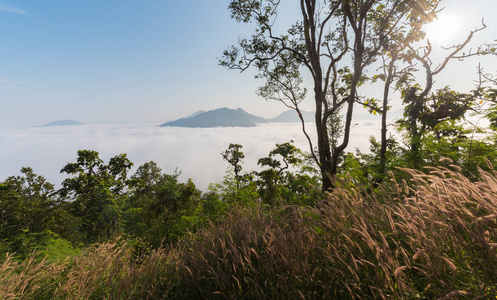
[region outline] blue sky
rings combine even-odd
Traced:
[[[78,0],[22,1],[2,1],[0,6],[0,101],[4,111],[0,126],[15,124],[32,126],[58,119],[75,119],[85,122],[108,121],[165,121],[202,109],[212,109],[222,106],[237,106],[256,99],[254,92],[257,85],[247,73],[242,75],[219,67],[217,59],[225,47],[236,41],[244,26],[231,21],[227,9],[228,1],[107,0],[103,1]],[[244,85],[243,79],[252,82]]]
[[[233,108],[241,107],[249,112],[266,117],[272,117],[286,109],[278,103],[267,101],[256,96],[255,91],[261,82],[253,79],[254,72],[240,73],[219,67],[217,59],[226,47],[237,42],[238,36],[248,36],[252,27],[231,20],[226,0],[0,0],[0,104],[1,110],[0,127],[20,127],[41,125],[54,120],[71,119],[86,122],[119,121],[144,122],[161,122],[178,118],[202,109],[207,110],[225,106]],[[497,6],[496,0],[446,0],[446,5],[463,16],[461,22],[465,28],[474,28],[484,16],[488,27],[481,40],[497,40],[497,26],[494,17]],[[461,80],[460,65],[455,64],[440,81],[449,83]],[[495,60],[486,60],[487,71],[497,72]],[[474,72],[478,60],[468,63],[468,72]],[[310,102],[305,108],[313,107]]]

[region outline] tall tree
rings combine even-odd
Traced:
[[[397,32],[405,30],[403,43],[410,43],[408,36],[410,31],[417,30],[425,23],[433,19],[439,0],[300,0],[301,19],[288,28],[284,34],[277,34],[276,19],[278,15],[279,0],[232,0],[229,6],[233,18],[240,22],[252,22],[256,24],[256,29],[251,39],[241,39],[238,46],[233,46],[226,50],[220,62],[222,66],[243,71],[253,66],[258,70],[258,77],[266,79],[266,83],[258,90],[259,94],[267,99],[275,99],[296,110],[301,119],[303,131],[307,138],[313,156],[321,171],[322,189],[327,190],[333,187],[333,177],[337,174],[339,159],[349,143],[354,106],[358,101],[358,87],[365,82],[365,69],[374,63],[390,40],[398,38]],[[309,75],[313,87],[315,110],[315,124],[317,135],[317,151],[315,151],[312,140],[307,133],[299,105],[305,98],[307,91],[304,86],[304,80]],[[341,142],[334,141],[337,137],[334,124],[339,118],[343,107],[345,112]]]

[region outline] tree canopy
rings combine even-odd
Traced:
[[[223,66],[243,71],[254,67],[258,72],[256,77],[265,79],[265,84],[256,92],[263,97],[279,101],[300,113],[300,103],[306,99],[307,91],[306,86],[312,86],[315,111],[315,124],[317,135],[317,144],[307,133],[305,122],[301,118],[303,131],[308,140],[311,152],[321,171],[323,191],[333,187],[333,179],[339,172],[339,163],[349,143],[355,105],[362,105],[375,114],[382,113],[381,154],[381,172],[385,172],[385,157],[387,141],[386,118],[389,107],[390,90],[394,87],[403,91],[403,98],[407,105],[415,106],[419,103],[424,106],[432,87],[433,77],[442,71],[451,59],[483,54],[485,49],[479,47],[476,51],[465,53],[461,52],[476,32],[483,29],[485,25],[472,31],[462,43],[448,48],[447,57],[435,68],[430,55],[432,48],[423,31],[424,25],[435,20],[440,10],[440,0],[300,0],[301,18],[283,31],[278,21],[278,11],[281,1],[275,0],[231,0],[229,7],[233,18],[240,22],[255,23],[255,33],[249,38],[240,38],[238,45],[228,47],[219,63]],[[385,82],[384,97],[380,106],[376,99],[360,94],[359,86],[379,80]],[[426,87],[418,91],[416,80],[417,62],[426,70]],[[378,66],[383,64],[383,72],[375,75]],[[414,142],[413,151],[418,146]],[[417,135],[414,128],[412,134]]]

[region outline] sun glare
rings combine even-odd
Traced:
[[[460,16],[453,14],[443,14],[436,19],[431,23],[426,26],[426,36],[430,41],[433,44],[449,46],[448,44],[452,44],[457,41],[457,38],[461,33],[463,29],[464,18]]]

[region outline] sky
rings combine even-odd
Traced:
[[[44,0],[0,0],[0,100],[3,115],[0,126],[34,126],[61,119],[73,119],[83,122],[101,122],[105,121],[160,122],[175,119],[199,110],[208,110],[226,106],[235,108],[243,106],[247,109],[255,107],[254,112],[274,116],[283,110],[277,103],[265,103],[254,94],[258,84],[253,79],[253,74],[241,74],[218,66],[218,59],[225,47],[237,42],[238,36],[248,28],[232,20],[227,9],[228,1],[114,0],[97,1],[89,0]],[[256,104],[246,104],[253,101],[263,105],[265,109],[259,109]],[[275,108],[276,112],[264,113]]]
[[[231,18],[228,9],[228,0],[0,0],[0,181],[11,175],[18,175],[21,166],[29,166],[55,184],[60,183],[63,177],[59,171],[67,163],[76,160],[76,151],[82,149],[97,150],[105,161],[117,154],[126,153],[136,166],[151,160],[156,161],[165,173],[172,173],[176,167],[183,172],[182,179],[192,178],[201,188],[222,179],[227,167],[220,154],[231,143],[243,144],[246,154],[246,171],[255,168],[257,159],[268,154],[275,144],[293,140],[305,151],[308,147],[298,125],[262,125],[255,128],[216,128],[212,129],[158,128],[159,124],[186,116],[200,110],[210,110],[222,107],[242,108],[248,112],[263,117],[274,117],[286,109],[281,103],[263,100],[254,93],[263,82],[254,78],[254,71],[241,72],[219,67],[218,60],[224,49],[253,32],[253,24],[240,24]],[[480,25],[483,17],[488,28],[476,36],[473,45],[497,40],[497,23],[494,17],[497,6],[496,0],[445,0],[446,7],[428,33],[435,48],[463,40],[469,31]],[[476,77],[476,67],[480,62],[487,72],[497,73],[497,58],[472,58],[465,62],[454,61],[437,77],[435,87],[450,85],[462,92],[470,90]],[[378,133],[379,117],[364,115],[354,121],[350,151],[357,147],[367,151],[368,135]],[[299,16],[298,1],[283,0],[278,21],[290,22]],[[36,127],[57,120],[75,120],[86,124],[78,127]],[[381,95],[381,89],[364,85],[360,91]],[[400,111],[400,100],[394,94],[391,104],[394,110]],[[312,110],[312,94],[303,102],[303,109]],[[434,65],[443,58],[440,54],[434,58]]]
[[[220,67],[217,59],[228,46],[237,43],[239,37],[249,36],[253,30],[252,24],[239,24],[231,18],[228,9],[229,0],[56,0],[0,0],[0,104],[1,110],[0,127],[7,128],[41,125],[56,120],[73,119],[84,123],[125,121],[132,122],[163,122],[176,119],[201,110],[209,110],[221,107],[242,108],[251,113],[265,117],[274,117],[285,109],[280,103],[264,100],[256,95],[255,91],[263,82],[255,79],[253,70],[242,73]],[[488,27],[476,40],[497,40],[497,24],[493,15],[497,9],[497,0],[451,0],[446,2],[447,10],[457,22],[450,23],[448,27],[458,27],[463,32],[478,26],[484,16]],[[299,16],[296,3],[285,0],[278,21],[292,20]],[[456,74],[462,64],[453,63],[440,81],[462,79]],[[470,74],[475,74],[475,67],[479,61],[473,60],[465,64]],[[312,110],[312,98],[304,103],[304,109]],[[434,32],[443,32],[436,26]]]

